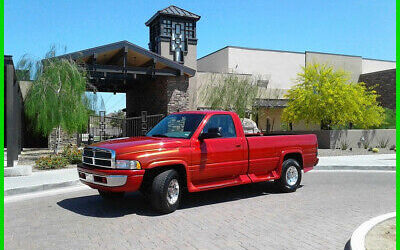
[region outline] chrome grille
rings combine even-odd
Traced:
[[[95,147],[87,147],[83,149],[82,162],[89,165],[102,167],[109,168],[114,168],[115,158],[115,153],[113,150]]]

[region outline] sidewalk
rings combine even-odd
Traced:
[[[315,169],[320,170],[396,170],[396,154],[378,154],[374,155],[363,155],[343,156],[339,156],[319,157],[319,162]]]
[[[69,168],[67,169],[33,172],[31,176],[8,177],[4,177],[4,195],[6,196],[27,193],[63,187],[80,184],[76,168]],[[366,155],[342,156],[320,157],[319,164],[314,168],[317,170],[396,170],[396,154],[378,154],[376,155]]]
[[[56,188],[69,186],[74,185],[80,183],[77,172],[76,168],[67,168],[69,169],[51,170],[47,171],[33,172],[31,176],[8,177],[4,177],[4,196],[20,194],[31,192],[40,191]]]

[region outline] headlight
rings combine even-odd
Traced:
[[[135,170],[141,169],[141,165],[140,165],[139,161],[131,160],[116,160],[116,165],[115,165],[117,169],[137,169]]]

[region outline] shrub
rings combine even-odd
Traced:
[[[362,142],[364,149],[368,149],[370,144],[370,141],[369,140],[365,140]]]
[[[393,144],[390,148],[390,150],[395,150],[396,148],[395,144],[394,146]]]
[[[396,111],[394,110],[385,108],[385,119],[383,123],[379,128],[384,129],[392,129],[396,128]]]
[[[379,151],[379,149],[377,148],[373,148],[372,151],[374,153],[378,153]]]
[[[346,140],[342,140],[340,143],[342,151],[343,150],[347,150],[349,146],[349,142],[345,139]]]
[[[379,138],[378,141],[378,146],[381,148],[386,148],[389,142],[389,137],[385,137],[387,138]]]
[[[35,164],[38,169],[54,169],[63,168],[68,165],[68,160],[64,157],[61,155],[51,155],[47,156],[41,157],[37,160],[36,160]]]
[[[61,155],[66,158],[69,163],[72,164],[76,164],[81,162],[82,153],[81,150],[79,150],[77,146],[73,145],[68,145],[64,147],[62,152]]]

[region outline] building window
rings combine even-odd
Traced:
[[[185,37],[188,38],[195,38],[195,24],[192,22],[185,22]]]
[[[163,35],[166,36],[170,37],[172,34],[172,24],[171,20],[164,20],[162,21],[163,27]]]

